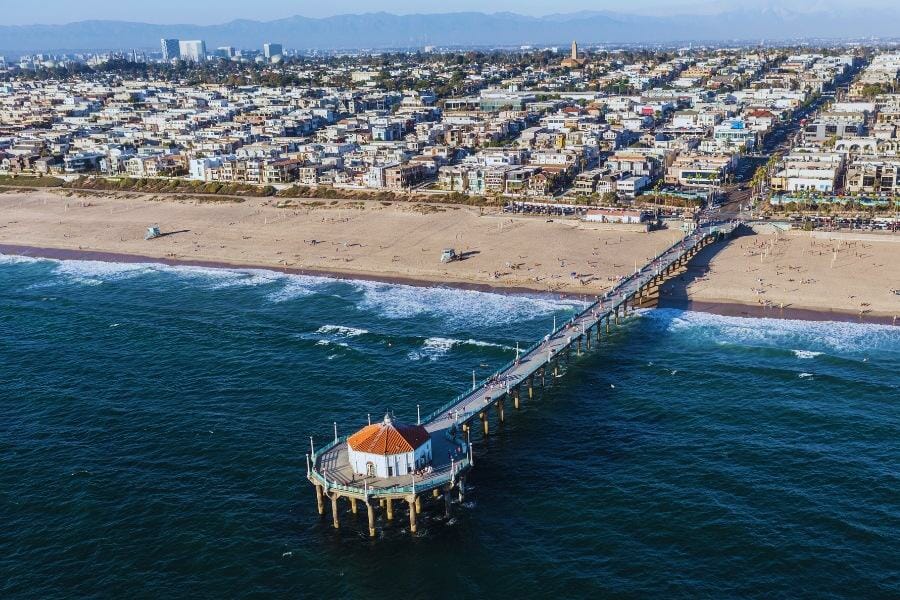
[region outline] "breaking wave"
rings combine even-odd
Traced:
[[[585,305],[581,301],[566,299],[547,299],[441,287],[421,287],[365,281],[354,283],[364,295],[359,308],[370,310],[388,318],[405,319],[421,315],[431,315],[440,317],[455,325],[465,324],[478,326],[511,324],[524,320],[546,316],[560,310],[580,308]]]
[[[0,264],[12,264],[43,261],[53,266],[52,273],[62,278],[65,282],[83,285],[97,285],[162,274],[195,281],[207,289],[258,288],[265,291],[265,300],[274,303],[282,303],[328,291],[356,304],[358,309],[375,313],[382,317],[399,320],[425,315],[439,318],[452,327],[471,326],[505,325],[547,316],[555,312],[582,308],[586,303],[572,298],[544,298],[440,287],[423,287],[381,282],[346,280],[310,275],[287,274],[265,269],[224,268],[154,263],[131,263],[78,260],[41,259],[3,255]]]
[[[673,309],[655,309],[646,313],[649,325],[671,333],[687,335],[696,340],[708,343],[733,343],[747,346],[776,349],[803,348],[791,351],[797,358],[810,359],[826,353],[845,354],[873,353],[880,350],[896,352],[900,350],[900,328],[888,325],[829,321],[808,321],[726,316]]]
[[[355,337],[369,333],[368,330],[344,326],[327,324],[320,327],[316,332],[319,334],[334,334],[341,337]]]
[[[514,348],[500,344],[472,339],[463,340],[439,337],[433,337],[425,340],[421,348],[408,352],[408,358],[414,361],[426,359],[432,361],[437,360],[451,351],[454,347],[464,346],[487,347],[501,349],[505,351],[514,351]]]

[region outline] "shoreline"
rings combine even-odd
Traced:
[[[369,273],[296,268],[233,262],[174,258],[161,258],[135,254],[79,249],[45,247],[0,243],[0,254],[56,260],[82,260],[115,263],[147,264],[245,270],[262,270],[290,275],[302,275],[340,280],[375,282],[416,287],[440,287],[499,294],[557,299],[579,299],[587,296],[562,292],[551,292],[518,286],[496,286],[474,282],[436,281],[426,279]],[[861,315],[848,312],[795,306],[780,308],[726,301],[667,298],[663,296],[655,308],[683,310],[724,316],[750,318],[766,318],[820,322],[824,321],[887,325],[898,325],[892,316],[873,314]]]
[[[301,275],[339,280],[364,281],[426,288],[431,287],[444,287],[463,290],[541,298],[564,299],[577,299],[581,295],[564,292],[552,292],[519,286],[498,286],[474,282],[465,282],[408,277],[396,275],[363,272],[291,267],[184,258],[156,257],[144,255],[94,250],[32,246],[0,243],[0,255],[7,255],[58,260],[80,260],[119,263],[142,264],[162,264],[168,266],[188,266],[210,268],[247,270],[261,270],[290,275]]]
[[[891,316],[876,314],[861,315],[845,311],[828,310],[796,306],[781,308],[774,306],[768,306],[725,301],[689,299],[685,300],[663,299],[656,308],[672,309],[712,314],[731,317],[758,318],[820,322],[838,322],[900,326],[900,321]]]

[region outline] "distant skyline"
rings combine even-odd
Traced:
[[[745,8],[788,9],[801,12],[868,7],[897,8],[897,0],[637,0],[626,4],[613,0],[495,0],[487,5],[481,0],[456,0],[451,4],[425,4],[418,0],[383,0],[374,3],[366,0],[347,0],[325,3],[306,0],[270,0],[264,3],[249,3],[244,0],[157,0],[141,3],[112,0],[42,0],[25,4],[19,0],[0,0],[1,25],[60,24],[86,20],[115,20],[162,24],[193,24],[202,25],[219,24],[238,19],[273,20],[297,15],[316,17],[384,11],[398,14],[464,12],[511,12],[533,16],[584,11],[609,11],[625,13],[662,15],[708,13]]]

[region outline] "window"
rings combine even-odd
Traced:
[[[367,462],[366,465],[366,475],[371,477],[376,475],[375,469],[375,465],[371,462]]]

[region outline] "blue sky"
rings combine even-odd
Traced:
[[[900,0],[632,0],[626,3],[619,0],[474,0],[454,0],[450,3],[418,0],[334,0],[330,2],[303,0],[264,0],[260,2],[239,0],[0,0],[0,25],[16,25],[40,23],[55,24],[89,19],[122,20],[161,23],[213,24],[241,18],[259,20],[269,20],[296,15],[319,17],[337,14],[382,11],[398,13],[476,11],[506,11],[535,15],[584,10],[606,10],[647,14],[661,14],[706,12],[736,7],[761,6],[781,7],[786,5],[795,10],[803,10],[815,6],[847,8],[862,5],[888,8],[897,7]]]

